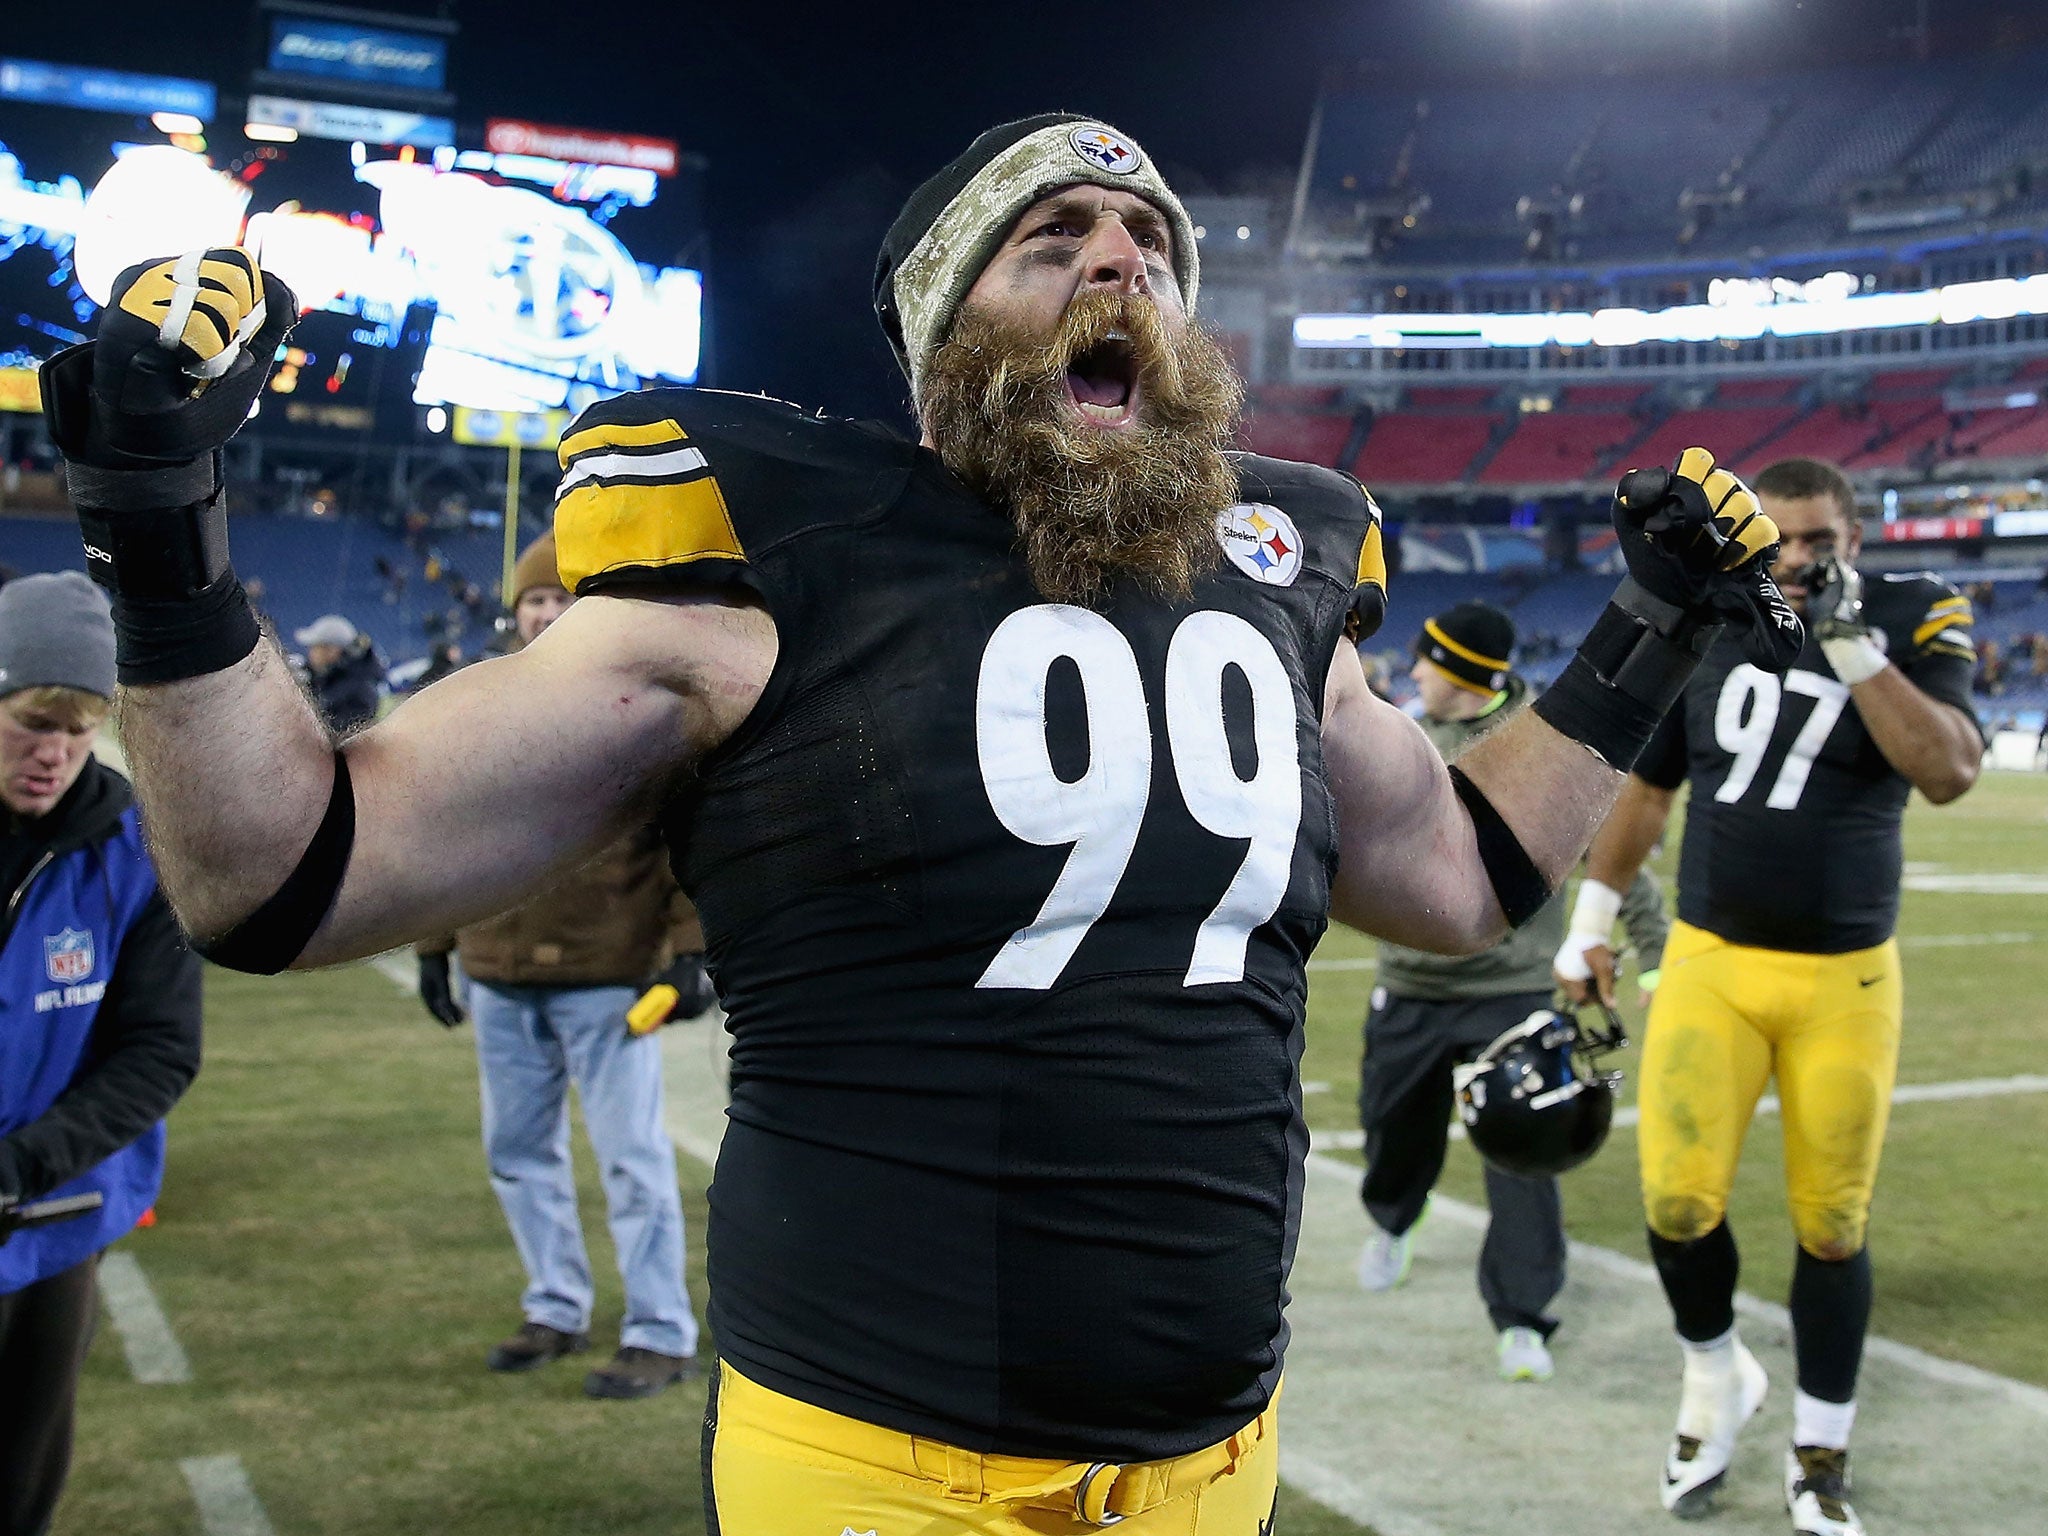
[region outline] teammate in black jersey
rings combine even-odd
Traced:
[[[1216,345],[1189,321],[1200,277],[1191,222],[1139,147],[1100,122],[1054,115],[992,129],[915,194],[883,247],[876,308],[911,377],[922,443],[749,396],[658,390],[596,405],[564,437],[557,528],[563,579],[584,597],[531,648],[452,675],[337,751],[254,626],[225,555],[212,447],[246,411],[292,298],[235,250],[146,264],[125,274],[97,340],[43,372],[90,550],[121,620],[125,734],[179,914],[215,958],[253,970],[334,963],[498,910],[652,814],[699,909],[734,1036],[731,1121],[712,1189],[711,1318],[722,1358],[704,1445],[712,1528],[734,1536],[803,1531],[1046,1533],[1093,1525],[1251,1536],[1273,1509],[1285,1294],[1308,1148],[1298,1085],[1307,958],[1330,916],[1410,945],[1473,951],[1537,909],[1573,862],[1716,621],[1742,623],[1760,660],[1782,665],[1799,633],[1764,569],[1775,534],[1746,489],[1696,449],[1673,471],[1636,472],[1616,513],[1633,574],[1557,687],[1447,770],[1413,723],[1372,696],[1348,636],[1376,624],[1383,598],[1377,511],[1352,479],[1228,450],[1238,391]]]
[[[1943,804],[1974,783],[1984,748],[1970,698],[1974,661],[1969,600],[1930,575],[1863,578],[1854,569],[1861,537],[1852,487],[1831,464],[1791,458],[1762,470],[1755,489],[1781,530],[1784,592],[1809,618],[1809,642],[1783,679],[1755,668],[1727,643],[1713,649],[1641,759],[1590,856],[1588,889],[1559,958],[1559,977],[1581,998],[1590,982],[1611,998],[1610,910],[1663,830],[1679,784],[1692,780],[1679,869],[1679,912],[1650,1014],[1641,1077],[1639,1148],[1650,1245],[1685,1349],[1684,1389],[1674,1445],[1663,1470],[1662,1502],[1681,1517],[1706,1512],[1725,1474],[1737,1431],[1763,1398],[1765,1374],[1735,1336],[1737,1253],[1724,1213],[1744,1135],[1765,1082],[1775,1075],[1782,1104],[1788,1190],[1798,1247],[1790,1300],[1799,1375],[1785,1497],[1801,1536],[1848,1536],[1862,1529],[1847,1497],[1846,1452],[1872,1288],[1865,1229],[1896,1068],[1902,997],[1895,930],[1902,867],[1901,816],[1910,787]]]

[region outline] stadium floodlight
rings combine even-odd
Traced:
[[[1768,336],[1799,337],[1920,326],[1965,324],[2048,314],[2048,272],[2025,278],[1988,279],[1907,292],[1857,294],[1854,283],[1819,279],[1760,301],[1753,284],[1714,285],[1720,301],[1650,310],[1621,307],[1591,311],[1448,313],[1304,314],[1292,326],[1296,346],[1306,349],[1395,349],[1432,350],[1624,347],[1653,342],[1734,343]]]
[[[151,124],[167,135],[201,135],[205,126],[200,118],[191,114],[172,111],[157,111],[151,115]]]
[[[299,136],[298,129],[284,125],[254,122],[244,124],[244,133],[249,139],[267,142],[282,143],[296,142]]]

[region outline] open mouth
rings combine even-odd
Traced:
[[[1068,366],[1066,380],[1069,395],[1083,420],[1102,426],[1120,426],[1133,419],[1137,392],[1135,355],[1129,337],[1121,332],[1111,332],[1077,353]]]

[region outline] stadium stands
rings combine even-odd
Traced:
[[[1378,231],[1380,259],[1474,269],[1528,257],[1532,231],[1551,242],[1544,258],[1591,259],[1674,251],[1746,253],[1753,246],[1807,250],[1848,233],[1890,229],[1927,230],[2048,207],[2048,188],[2027,171],[2048,151],[2048,111],[2038,85],[2048,74],[2048,53],[2037,49],[1982,58],[1809,69],[1742,79],[1691,78],[1686,112],[1665,115],[1636,112],[1625,80],[1591,93],[1547,82],[1450,86],[1381,83],[1325,96],[1311,188],[1312,239],[1345,240],[1395,198],[1416,220]]]
[[[490,636],[496,612],[494,592],[501,564],[500,536],[494,531],[436,531],[427,547],[439,579],[427,581],[425,560],[399,533],[363,519],[318,520],[239,515],[230,521],[235,564],[245,582],[261,582],[258,606],[288,642],[291,632],[325,613],[339,612],[372,637],[387,661],[395,663],[427,655],[440,635],[427,628],[453,620],[452,637],[472,655]],[[84,568],[76,524],[68,519],[0,517],[0,558],[21,572]],[[457,582],[483,588],[483,602],[465,605]],[[400,589],[378,570],[379,559],[407,577]]]

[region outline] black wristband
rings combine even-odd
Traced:
[[[116,642],[117,678],[123,686],[170,683],[223,670],[249,655],[261,640],[261,629],[239,581],[230,568],[203,590],[186,598],[163,601],[139,601],[116,591],[112,605]]]
[[[1672,637],[1659,632],[1646,617],[1610,602],[1563,673],[1532,706],[1537,714],[1561,733],[1585,745],[1613,767],[1628,770],[1690,678],[1700,658],[1722,630],[1719,624],[1696,625]]]
[[[336,750],[330,798],[322,820],[297,865],[276,892],[238,925],[210,941],[193,940],[193,948],[208,960],[228,968],[259,975],[279,974],[298,958],[330,910],[344,880],[352,852],[356,826],[355,804],[346,756]]]
[[[1456,793],[1472,818],[1480,856],[1499,903],[1511,926],[1517,929],[1534,917],[1552,897],[1552,889],[1511,829],[1479,787],[1454,764],[1448,770]]]

